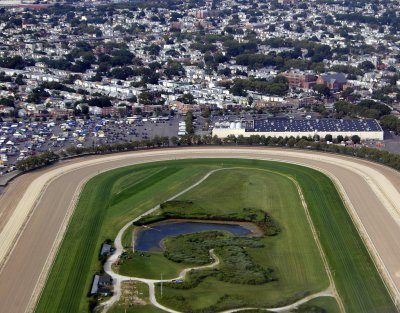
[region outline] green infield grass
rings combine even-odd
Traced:
[[[177,263],[169,260],[163,256],[162,252],[143,252],[145,253],[138,252],[134,253],[130,252],[128,254],[128,258],[122,262],[117,271],[121,275],[133,277],[139,277],[151,279],[160,279],[160,273],[164,274],[163,275],[163,279],[170,279],[175,278],[179,276],[180,271],[189,266],[186,264]]]
[[[101,243],[108,238],[113,239],[124,224],[199,180],[211,170],[222,167],[244,167],[248,168],[216,172],[204,182],[178,199],[192,201],[213,214],[228,214],[245,207],[257,208],[267,211],[281,231],[277,235],[263,238],[266,249],[248,248],[248,253],[256,262],[272,268],[278,280],[264,284],[265,290],[261,290],[259,285],[242,285],[219,281],[214,277],[207,278],[193,289],[181,290],[165,287],[164,297],[158,301],[176,306],[171,299],[178,297],[185,298],[190,306],[196,309],[210,307],[219,302],[232,307],[244,305],[243,301],[255,300],[254,305],[275,304],[284,303],[305,293],[321,291],[328,286],[328,281],[293,183],[287,178],[275,173],[254,170],[257,168],[293,176],[301,187],[331,269],[339,293],[348,312],[361,313],[377,312],[386,313],[397,312],[378,273],[351,220],[333,184],[328,177],[314,170],[295,165],[263,161],[227,159],[203,159],[151,163],[123,168],[100,174],[89,181],[84,188],[35,312],[88,312],[89,300],[87,296],[94,274],[101,269],[98,258]],[[124,242],[129,245],[129,235],[125,235]]]
[[[340,313],[340,310],[335,299],[331,297],[320,297],[309,301],[308,303],[302,306],[305,307],[303,306],[307,307],[305,308],[315,306],[324,309],[326,312],[331,313]]]

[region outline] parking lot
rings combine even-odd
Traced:
[[[103,118],[80,119],[61,121],[27,122],[0,122],[0,173],[4,174],[14,169],[17,161],[36,154],[46,151],[52,151],[56,152],[71,147],[86,147],[120,143],[153,138],[156,136],[178,136],[178,127],[179,121],[184,121],[184,116],[175,116],[162,119],[152,119],[140,118],[136,119],[122,118],[117,119]]]

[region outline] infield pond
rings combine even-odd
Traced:
[[[245,236],[257,234],[259,230],[253,230],[250,223],[237,224],[229,223],[207,222],[194,222],[190,221],[176,222],[168,221],[143,227],[135,233],[135,251],[152,252],[163,251],[162,243],[164,239],[168,237],[194,233],[209,231],[221,231],[228,232],[236,236]]]

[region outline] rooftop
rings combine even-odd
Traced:
[[[251,121],[246,123],[245,128],[245,132],[313,132],[311,131],[320,132],[348,132],[382,131],[382,129],[376,120],[372,119],[296,119],[274,118],[270,118],[268,119]]]

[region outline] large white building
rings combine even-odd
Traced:
[[[0,0],[0,7],[5,6],[13,6],[22,4],[22,0]]]
[[[329,134],[335,138],[339,135],[350,137],[357,134],[363,140],[383,140],[384,133],[381,127],[377,121],[373,119],[297,119],[275,118],[248,121],[246,122],[229,122],[215,123],[212,134],[224,138],[230,135],[249,137],[252,135],[263,135],[267,137],[304,137],[314,137],[316,134],[322,138]]]

